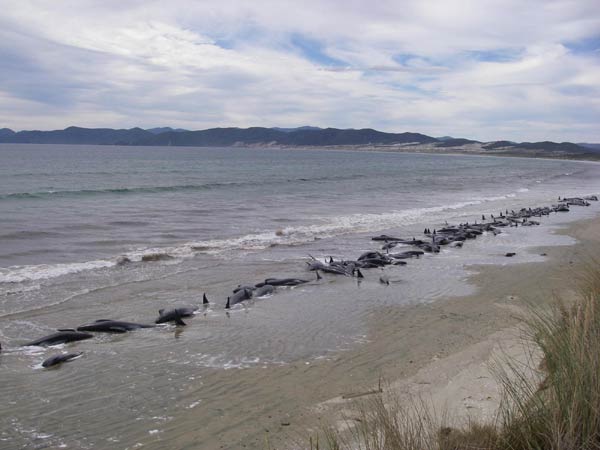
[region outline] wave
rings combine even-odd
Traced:
[[[65,236],[61,233],[44,231],[25,230],[21,231],[11,232],[6,234],[0,235],[0,239],[7,240],[26,240],[38,238],[52,238],[61,237]]]
[[[513,198],[517,195],[511,192],[505,195],[473,199],[453,204],[380,213],[356,214],[331,218],[322,218],[321,223],[287,227],[277,230],[271,230],[230,238],[188,242],[178,246],[155,248],[144,248],[125,253],[117,258],[84,262],[80,263],[18,266],[0,269],[0,283],[16,283],[48,279],[90,270],[113,267],[122,264],[124,257],[132,263],[144,261],[163,261],[163,263],[172,264],[200,253],[204,253],[218,256],[225,253],[229,254],[233,251],[256,251],[276,246],[292,246],[305,244],[321,239],[353,233],[372,232],[419,223],[426,217],[428,222],[435,220],[443,220],[446,212],[458,210],[470,206]]]
[[[116,261],[114,262],[106,260],[98,260],[79,263],[70,263],[48,264],[20,266],[14,266],[6,268],[0,268],[0,283],[19,283],[28,281],[32,281],[48,279],[89,270],[104,268],[116,265]]]
[[[72,190],[49,190],[30,192],[21,192],[2,194],[0,196],[0,200],[12,200],[45,199],[67,197],[77,197],[111,195],[148,194],[193,191],[214,190],[212,189],[242,187],[288,183],[322,182],[333,181],[354,180],[365,176],[358,174],[347,176],[320,177],[265,180],[254,180],[235,182],[219,182],[199,184],[189,184],[165,186],[147,186]]]
[[[142,187],[120,188],[95,189],[44,191],[30,192],[12,193],[0,195],[0,200],[31,199],[39,199],[63,197],[89,196],[108,195],[121,195],[141,193],[154,193],[173,192],[191,190],[199,190],[215,188],[222,186],[234,185],[237,183],[212,183],[214,184],[192,185],[154,186]]]
[[[502,200],[515,196],[509,193],[508,195],[467,201],[449,205],[424,208],[417,208],[378,214],[356,214],[327,219],[327,223],[289,227],[266,232],[250,234],[235,238],[192,242],[185,245],[195,252],[203,252],[211,254],[217,254],[234,250],[258,250],[281,245],[299,245],[311,242],[315,240],[353,233],[372,232],[417,223],[425,217],[430,221],[435,214],[458,209],[491,201]]]

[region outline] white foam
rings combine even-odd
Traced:
[[[102,260],[96,260],[79,263],[55,264],[30,265],[26,266],[12,266],[8,268],[0,268],[0,283],[16,283],[54,278],[63,275],[76,273],[88,270],[110,267],[116,264],[114,261]]]
[[[478,198],[449,205],[394,211],[378,214],[355,214],[347,216],[328,218],[323,218],[322,223],[318,224],[284,228],[280,230],[252,234],[230,239],[200,241],[185,244],[192,250],[213,254],[216,254],[234,249],[251,250],[258,250],[277,245],[295,245],[344,234],[382,230],[401,225],[407,225],[417,223],[425,217],[429,218],[433,215],[442,213],[488,202],[499,201],[515,197],[515,193],[494,197]]]

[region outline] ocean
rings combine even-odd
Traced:
[[[370,237],[384,233],[410,238],[422,236],[423,229],[440,227],[447,223],[472,222],[507,209],[551,205],[561,196],[580,196],[600,193],[600,164],[560,160],[379,152],[223,148],[82,146],[0,144],[0,399],[0,447],[13,448],[169,448],[162,439],[184,411],[201,410],[204,431],[198,432],[195,443],[204,448],[227,434],[221,422],[224,413],[232,424],[244,422],[238,412],[258,400],[249,392],[237,390],[246,370],[282,367],[334,357],[370,338],[366,319],[373,310],[432,302],[474,291],[468,280],[473,264],[515,264],[544,260],[532,249],[542,245],[569,245],[573,240],[552,231],[568,222],[596,215],[598,204],[541,219],[540,227],[517,228],[467,241],[462,249],[446,248],[440,253],[408,261],[407,266],[386,268],[384,272],[398,283],[386,288],[378,282],[381,269],[364,270],[364,281],[325,274],[319,282],[305,264],[311,258],[355,259],[363,252],[380,248]],[[152,323],[162,308],[200,304],[204,292],[212,303],[180,329],[169,325],[117,335],[104,335],[57,349],[25,348],[21,344],[62,328],[70,328],[102,318]],[[281,288],[272,296],[224,311],[225,299],[238,284],[254,284],[270,277],[296,277],[312,280],[296,288]],[[68,350],[83,351],[83,357],[56,370],[41,369],[41,362],[50,355]],[[158,261],[141,261],[147,255],[161,255]],[[509,260],[502,255],[510,250],[518,254]]]

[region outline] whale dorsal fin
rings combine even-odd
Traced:
[[[76,330],[72,328],[60,328],[62,329],[57,329],[57,331],[62,332],[75,332]]]
[[[95,320],[94,323],[104,322],[108,322],[112,320],[108,319],[97,319],[99,320]]]
[[[209,302],[207,298],[205,292],[203,295],[203,304],[205,305],[209,304]]]
[[[158,310],[159,315],[162,315],[164,311],[164,309],[159,309],[159,312]]]
[[[230,309],[230,297],[227,297],[227,302],[225,308],[226,309]]]

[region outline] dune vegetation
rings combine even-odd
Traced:
[[[347,430],[341,431],[334,427],[326,427],[319,436],[310,439],[309,448],[323,450],[428,450],[585,450],[600,449],[600,270],[588,270],[579,287],[576,301],[557,299],[549,310],[531,309],[524,321],[529,343],[541,356],[541,362],[530,362],[536,367],[526,367],[511,361],[503,361],[502,370],[496,370],[503,393],[503,398],[495,420],[490,423],[478,423],[474,420],[462,427],[446,426],[448,417],[439,416],[423,400],[405,401],[379,395],[354,405],[358,414]]]

